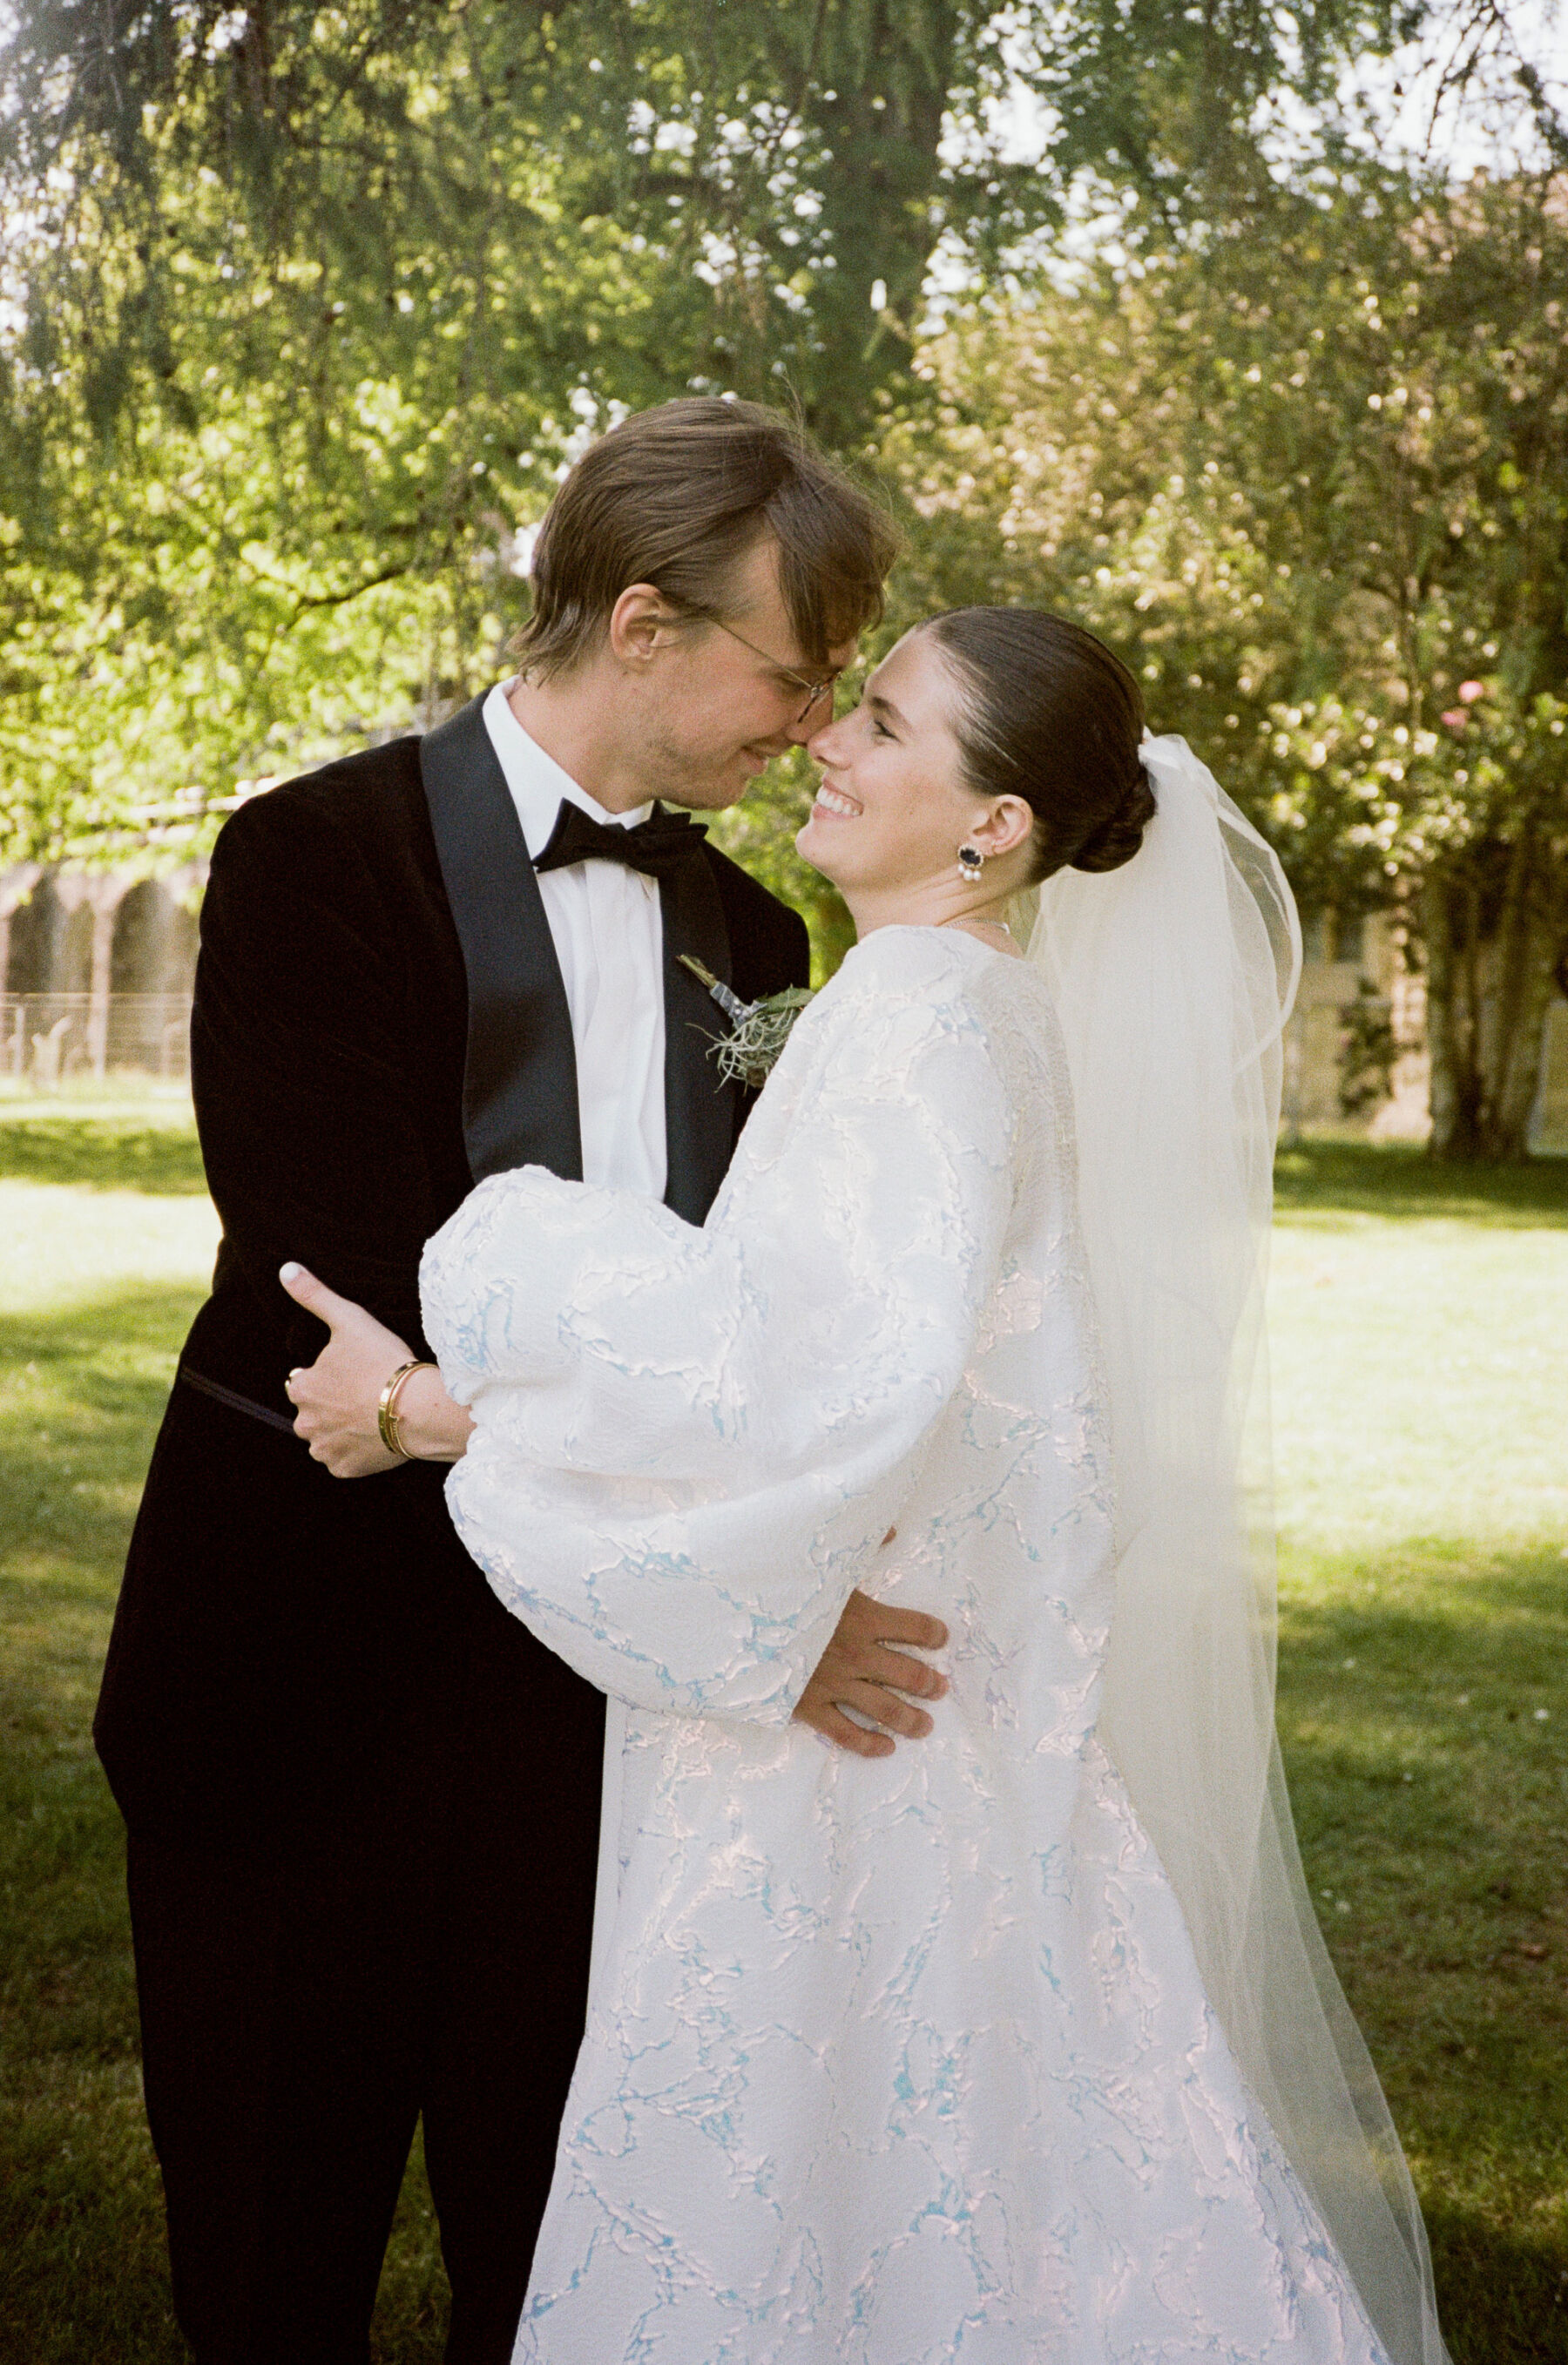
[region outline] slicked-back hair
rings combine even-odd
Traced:
[[[617,599],[632,584],[649,583],[683,614],[715,622],[734,611],[735,577],[759,541],[769,536],[778,547],[781,597],[802,658],[814,666],[883,614],[883,582],[900,547],[892,521],[790,420],[759,404],[689,398],[633,415],[595,443],[563,480],[542,525],[532,556],[533,612],[512,645],[526,674],[540,681],[572,668],[602,640]]]
[[[975,607],[941,613],[925,625],[958,678],[963,696],[955,731],[969,785],[979,796],[1020,796],[1035,813],[1033,879],[1043,880],[1067,865],[1092,872],[1117,869],[1135,856],[1157,805],[1139,753],[1145,724],[1142,693],[1136,678],[1107,645],[1071,619],[1027,608]]]

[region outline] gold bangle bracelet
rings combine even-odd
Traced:
[[[403,1385],[414,1372],[424,1368],[436,1369],[436,1365],[421,1359],[411,1359],[401,1365],[391,1374],[380,1394],[377,1417],[379,1433],[386,1449],[404,1462],[419,1458],[409,1452],[402,1440],[396,1401]]]

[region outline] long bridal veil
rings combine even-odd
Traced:
[[[1158,805],[1136,858],[1107,875],[1062,870],[1043,885],[1029,954],[1047,974],[1067,1041],[1078,1133],[1081,1216],[1102,1329],[1116,1476],[1118,1576],[1101,1730],[1182,1903],[1209,1996],[1249,2082],[1343,2258],[1394,2365],[1445,2365],[1420,2210],[1376,2076],[1322,1944],[1301,1870],[1274,1726],[1276,1581],[1262,1310],[1285,1023],[1299,978],[1302,942],[1293,898],[1275,856],[1180,737],[1146,738],[1142,751]]]

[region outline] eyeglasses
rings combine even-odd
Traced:
[[[834,689],[841,669],[836,668],[818,679],[810,678],[782,664],[715,616],[709,616],[707,620],[767,664],[789,681],[798,684],[806,694],[804,706],[795,720],[797,725],[804,720],[824,697]]]

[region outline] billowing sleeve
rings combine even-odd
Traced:
[[[1002,1079],[950,958],[913,992],[876,993],[876,970],[835,981],[801,1022],[752,1121],[730,1181],[701,1231],[649,1202],[527,1169],[485,1182],[428,1245],[422,1272],[425,1325],[450,1391],[471,1407],[477,1428],[447,1487],[457,1530],[507,1607],[592,1683],[640,1708],[766,1721],[785,1721],[910,1487],[934,1426],[957,1387],[996,1272],[1012,1199],[1012,1117]]]

